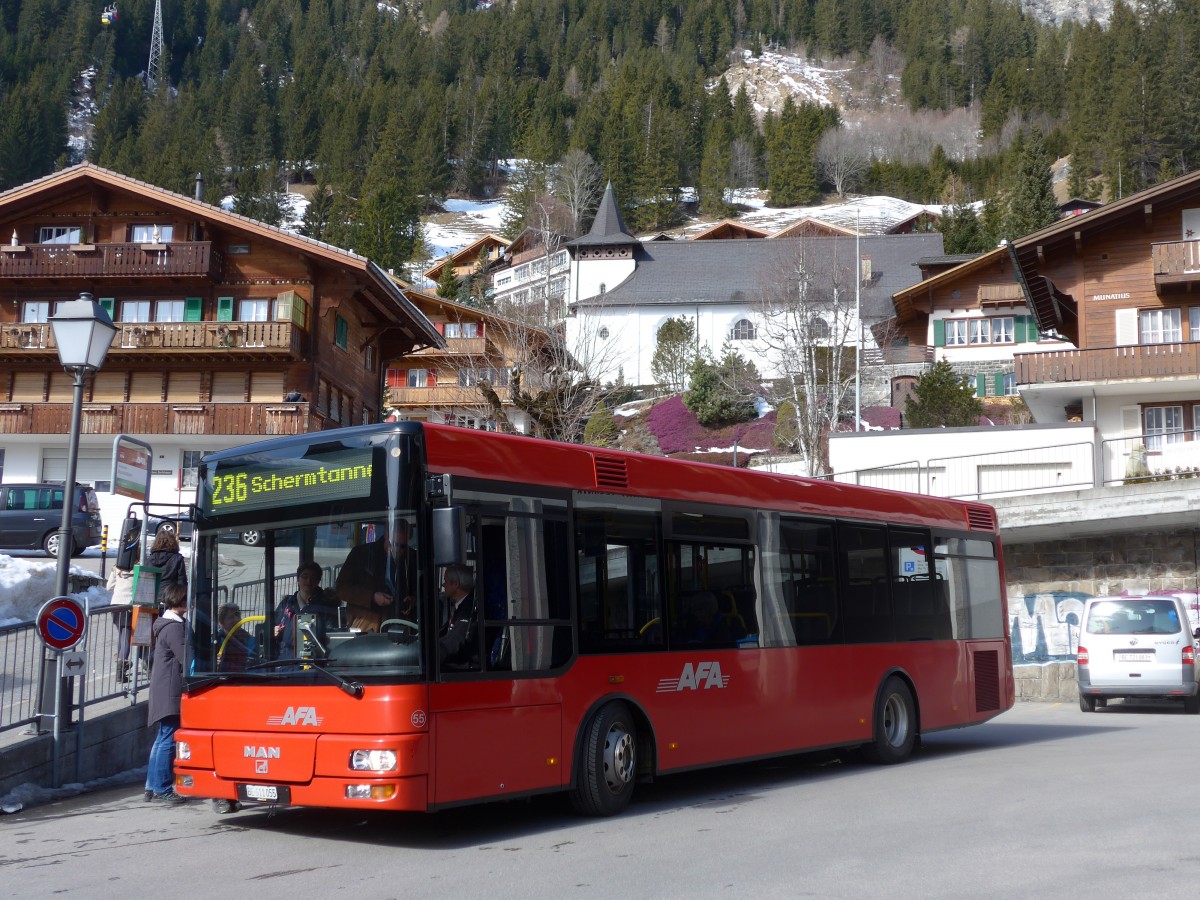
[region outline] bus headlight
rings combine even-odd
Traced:
[[[352,770],[359,771],[384,772],[396,771],[397,765],[397,757],[394,750],[354,750],[350,758],[350,766]]]
[[[180,741],[176,743],[176,758],[184,760],[190,760],[191,756],[190,745],[187,741]]]

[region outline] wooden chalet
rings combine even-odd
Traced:
[[[50,477],[69,428],[72,378],[60,367],[50,324],[58,303],[90,292],[111,315],[118,330],[104,365],[86,384],[82,422],[81,480],[98,480],[111,456],[113,434],[141,435],[163,449],[155,474],[182,485],[199,452],[273,435],[292,434],[379,420],[383,401],[383,370],[387,361],[419,348],[442,345],[444,340],[393,280],[370,260],[90,164],[81,164],[0,194],[0,423],[7,459],[0,457],[4,477]]]

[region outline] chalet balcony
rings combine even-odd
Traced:
[[[447,348],[425,347],[408,354],[413,357],[422,356],[468,356],[483,357],[487,351],[486,340],[483,336],[474,338],[446,338]]]
[[[1080,382],[1115,381],[1129,379],[1200,377],[1200,343],[1173,343],[1169,344],[1149,344],[1017,354],[1014,358],[1017,385],[1062,384]]]
[[[117,278],[203,278],[216,283],[222,279],[224,267],[223,256],[210,242],[171,242],[158,244],[114,243],[68,245],[62,244],[37,244],[0,247],[0,278],[22,279]]]
[[[195,352],[225,353],[233,357],[261,357],[265,355],[300,357],[304,332],[290,322],[182,322],[154,323],[117,323],[118,332],[109,351],[119,357],[127,351],[154,356],[169,356]],[[32,353],[56,358],[57,350],[52,328],[49,324],[11,323],[0,326],[0,359],[24,358]]]
[[[1151,245],[1152,260],[1156,289],[1160,292],[1166,287],[1173,285],[1191,286],[1200,282],[1200,240],[1155,243]]]
[[[394,407],[481,407],[486,405],[486,401],[477,386],[440,385],[435,387],[389,388],[388,393],[390,402]],[[509,387],[496,385],[495,390],[502,403],[510,402]]]
[[[117,403],[92,402],[83,404],[81,434],[155,434],[244,435],[249,438],[308,433],[338,426],[308,403]],[[66,434],[70,431],[71,403],[8,402],[0,404],[0,431],[7,434]]]

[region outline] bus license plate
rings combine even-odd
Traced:
[[[238,786],[239,799],[244,802],[253,803],[264,803],[287,804],[290,799],[289,789],[285,786],[246,784]]]

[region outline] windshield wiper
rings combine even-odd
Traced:
[[[230,673],[226,673],[202,678],[197,680],[188,682],[185,679],[186,690],[190,693],[202,690],[213,685],[227,681],[230,677]]]
[[[309,658],[292,658],[266,661],[248,666],[245,671],[249,671],[287,666],[307,666],[320,673],[332,681],[343,691],[353,697],[360,697],[364,691],[362,683],[344,677],[330,671],[322,665],[320,660]]]

